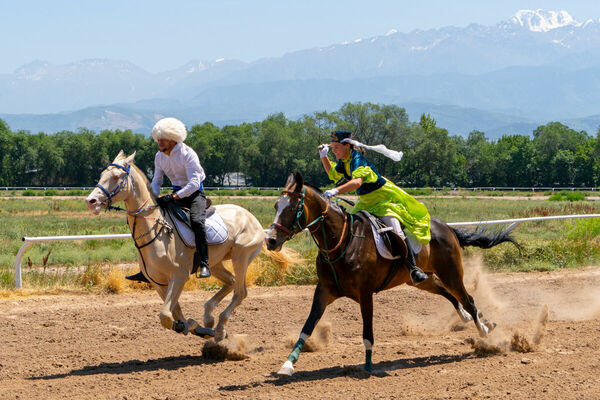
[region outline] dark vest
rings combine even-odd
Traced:
[[[367,194],[383,186],[386,181],[379,173],[373,164],[362,154],[356,150],[352,150],[351,153],[350,170],[350,174],[359,167],[363,166],[370,167],[378,177],[377,182],[363,183],[355,192],[359,195]],[[342,160],[338,160],[335,169],[338,173],[342,173],[348,182],[353,177],[348,176]]]

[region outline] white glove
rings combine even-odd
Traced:
[[[324,194],[324,195],[326,198],[330,198],[337,195],[339,192],[340,191],[336,188],[332,188],[334,189],[327,190]]]
[[[322,158],[327,158],[328,153],[329,149],[329,145],[327,144],[321,144],[318,148],[319,152],[319,156]]]

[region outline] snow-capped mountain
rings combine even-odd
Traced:
[[[510,18],[490,26],[472,24],[465,27],[453,27],[405,32],[395,29],[385,30],[378,36],[349,40],[343,43],[291,52],[278,57],[261,59],[250,63],[222,59],[210,61],[196,59],[174,70],[152,74],[126,61],[89,60],[63,65],[54,65],[37,60],[9,74],[0,75],[0,113],[52,113],[104,104],[119,103],[121,115],[127,109],[158,114],[180,110],[197,118],[237,121],[260,118],[270,113],[282,111],[296,115],[336,106],[344,101],[394,102],[400,106],[412,102],[449,105],[511,114],[537,120],[551,118],[579,118],[596,113],[600,108],[600,22],[598,18],[578,19],[564,11],[520,10]],[[343,96],[332,96],[331,90],[340,90]]]
[[[589,19],[584,22],[580,22],[576,20],[565,10],[557,11],[547,11],[540,9],[535,10],[520,10],[508,21],[511,23],[523,27],[534,32],[547,32],[551,30],[566,27],[572,27],[577,28],[598,22],[591,19]]]

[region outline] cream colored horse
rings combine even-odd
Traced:
[[[116,201],[124,201],[128,215],[128,223],[139,251],[138,257],[141,269],[164,301],[159,317],[163,327],[185,334],[197,327],[198,323],[192,319],[185,319],[178,301],[185,283],[189,279],[192,266],[194,249],[188,248],[174,231],[169,229],[173,225],[171,219],[162,216],[158,207],[154,207],[156,199],[145,176],[133,163],[135,153],[126,157],[122,150],[113,162],[102,173],[97,186],[86,199],[87,208],[96,215]],[[225,296],[233,290],[234,293],[230,304],[219,316],[219,322],[215,331],[215,340],[220,341],[226,336],[225,325],[233,311],[247,295],[246,283],[245,279],[248,265],[261,251],[265,234],[258,220],[247,210],[236,205],[216,205],[216,211],[222,218],[227,226],[229,233],[227,240],[223,244],[209,246],[209,262],[212,275],[223,282],[223,287],[210,299],[204,305],[204,326],[211,329],[214,325],[213,310]],[[223,260],[231,260],[233,265],[233,274],[223,266]]]

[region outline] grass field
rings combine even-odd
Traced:
[[[0,199],[0,291],[14,288],[13,262],[24,236],[84,235],[89,234],[128,233],[125,214],[110,212],[95,216],[87,212],[82,199],[60,199],[54,198],[32,199],[24,198]],[[466,249],[466,255],[482,253],[486,264],[491,270],[514,271],[543,270],[584,266],[600,263],[600,219],[588,219],[577,221],[547,221],[521,224],[515,231],[514,236],[524,246],[521,254],[511,245],[505,244],[484,252],[477,249]],[[108,266],[118,263],[133,262],[138,258],[132,240],[115,240],[60,242],[34,244],[26,254],[24,262],[24,286],[44,288],[86,288],[90,290],[101,286],[105,289],[119,291],[118,272]],[[428,197],[422,199],[432,215],[448,222],[469,221],[571,214],[600,213],[600,203],[592,201],[558,201],[522,200]],[[305,261],[284,271],[262,254],[249,272],[249,283],[259,285],[310,284],[315,282],[314,260],[316,256],[316,248],[308,235],[300,235],[289,244]],[[246,208],[256,216],[264,227],[268,227],[274,218],[273,199],[215,197],[214,204],[234,203]],[[213,287],[218,283],[211,281],[194,284],[203,287]],[[42,259],[52,250],[44,267]],[[47,274],[46,267],[54,272]],[[28,257],[32,265],[28,267]]]

